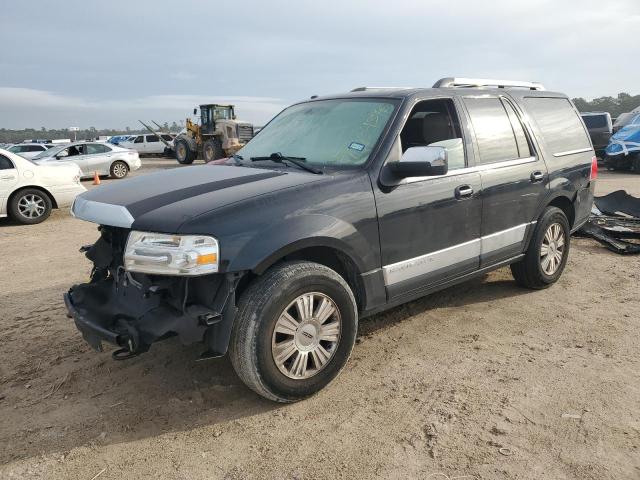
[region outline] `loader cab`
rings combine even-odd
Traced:
[[[209,104],[205,105],[200,105],[201,123],[201,134],[213,134],[216,129],[216,122],[227,120],[234,120],[235,116],[234,107],[231,105],[226,105]]]

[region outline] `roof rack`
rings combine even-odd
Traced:
[[[381,90],[400,89],[410,89],[414,87],[393,87],[371,86],[363,86],[361,87],[357,87],[351,90],[350,92],[359,92],[371,90]]]
[[[433,88],[444,88],[467,87],[486,87],[509,88],[524,88],[532,90],[545,90],[545,87],[541,83],[521,81],[504,80],[473,78],[458,78],[449,77],[438,80],[433,86]]]

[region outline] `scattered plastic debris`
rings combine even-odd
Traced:
[[[576,234],[593,238],[615,253],[624,254],[640,254],[640,199],[630,195],[625,190],[619,190],[602,197],[595,197],[591,215],[588,221]]]

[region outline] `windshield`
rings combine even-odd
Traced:
[[[37,159],[52,157],[56,155],[61,151],[64,150],[65,146],[58,146],[60,147],[56,147],[45,150],[33,157],[34,160]]]
[[[286,109],[276,117],[237,153],[247,160],[253,157],[267,156],[273,153],[280,153],[285,156],[305,158],[307,163],[323,166],[353,167],[365,164],[394,111],[398,102],[391,100],[363,99],[337,99],[317,101],[295,105]]]

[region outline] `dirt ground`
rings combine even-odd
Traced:
[[[75,220],[61,210],[41,225],[24,227],[0,219],[0,333],[0,478],[93,479],[149,478],[202,479],[420,478],[425,479],[640,479],[640,257],[619,257],[589,239],[573,239],[568,266],[560,281],[549,290],[532,292],[516,287],[507,268],[362,321],[358,341],[348,367],[325,391],[307,401],[283,406],[263,400],[240,383],[227,358],[196,363],[200,350],[171,340],[155,345],[149,353],[125,362],[112,362],[109,353],[97,354],[88,347],[66,315],[61,296],[71,284],[86,280],[90,265],[77,249],[97,238],[96,226]],[[600,172],[598,194],[622,188],[640,196],[640,175]],[[174,165],[170,160],[147,160],[139,174]]]

